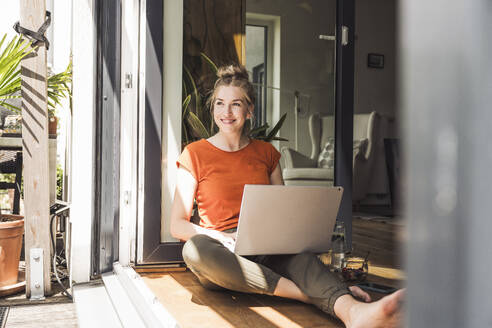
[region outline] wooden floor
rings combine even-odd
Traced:
[[[141,274],[149,287],[156,295],[164,306],[178,321],[182,327],[322,327],[344,327],[339,321],[331,318],[311,305],[307,305],[299,302],[262,295],[254,295],[231,292],[215,292],[204,289],[192,273],[187,272],[176,272]],[[402,235],[403,227],[400,223],[390,222],[378,222],[358,219],[354,219],[353,226],[353,254],[357,256],[365,256],[370,251],[370,257],[369,280],[397,287],[402,287],[404,280],[404,275],[400,269],[401,265],[399,259],[399,246]],[[377,299],[382,295],[372,294],[373,298]]]

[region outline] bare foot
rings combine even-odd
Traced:
[[[359,298],[365,302],[371,302],[371,296],[366,292],[359,287],[357,286],[350,286],[349,289],[354,297]]]
[[[401,323],[402,315],[401,303],[404,295],[404,290],[399,290],[373,303],[357,303],[352,306],[350,310],[350,318],[349,322],[346,322],[346,326],[352,328],[357,328],[361,327],[370,328],[388,328],[399,327]]]

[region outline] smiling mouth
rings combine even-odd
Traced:
[[[235,122],[237,120],[233,119],[221,119],[221,122],[225,124],[231,124]]]

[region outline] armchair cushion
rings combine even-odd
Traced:
[[[312,149],[310,157],[304,155],[291,149],[284,147],[282,151],[285,166],[283,171],[283,175],[286,185],[332,185],[334,174],[333,164],[334,150],[334,128],[335,124],[333,115],[320,115],[320,113],[313,113],[308,120]],[[380,115],[374,112],[354,115],[353,148],[353,184],[352,193],[353,201],[359,201],[365,197],[374,175],[373,171],[375,152],[381,139]]]
[[[316,168],[317,164],[316,161],[292,149],[284,146],[281,150],[282,156],[284,160],[285,166],[287,168]]]
[[[331,137],[324,146],[318,158],[318,168],[329,168],[334,169],[334,147],[335,149],[334,143],[335,141],[333,137]],[[365,160],[365,155],[368,143],[368,138],[363,138],[365,139],[353,140],[353,154],[354,158],[359,157]]]
[[[283,171],[283,178],[286,180],[333,180],[334,174],[334,168],[285,168]]]

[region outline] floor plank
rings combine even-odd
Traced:
[[[42,305],[20,306],[16,306],[10,307],[6,323],[6,327],[25,328],[54,327],[52,328],[60,327],[67,328],[78,327],[76,312],[74,303],[68,303],[64,304],[50,304]]]

